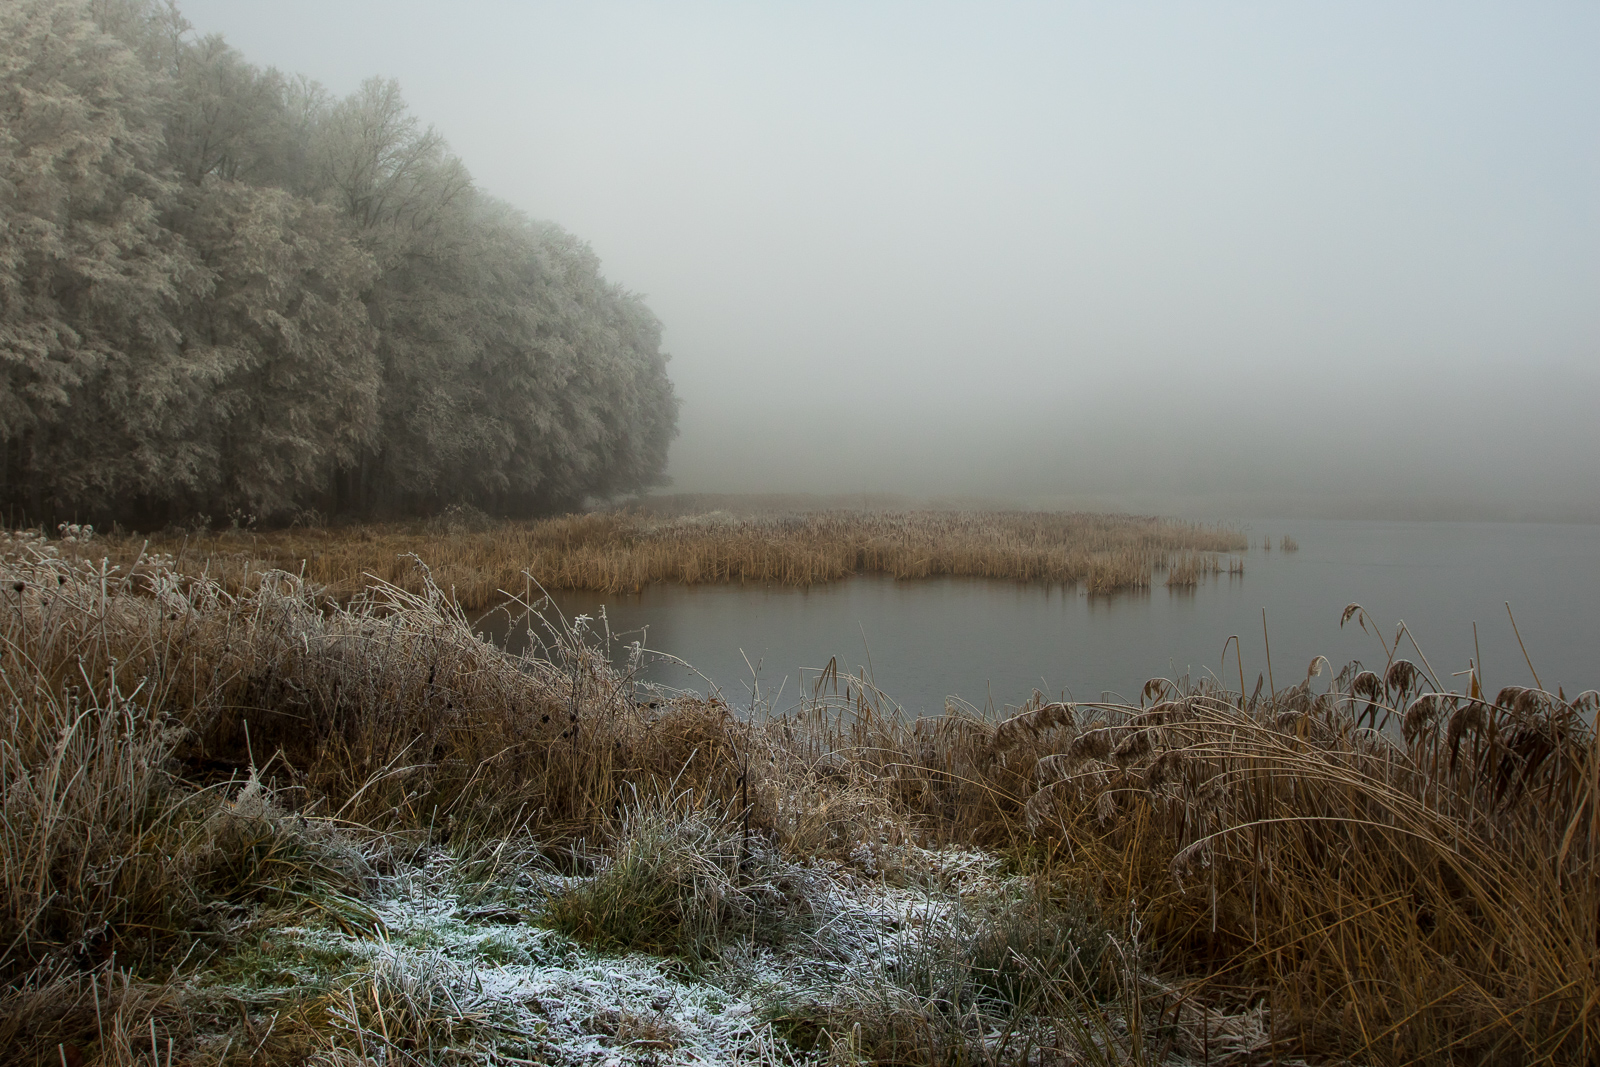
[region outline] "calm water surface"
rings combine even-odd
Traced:
[[[693,665],[694,672],[662,658],[646,663],[643,679],[705,693],[712,684],[733,704],[750,702],[754,685],[776,711],[790,706],[832,656],[847,673],[866,671],[877,687],[911,713],[939,711],[952,696],[982,707],[1021,704],[1034,690],[1069,699],[1136,698],[1146,678],[1212,672],[1238,685],[1238,668],[1231,648],[1222,667],[1223,647],[1230,635],[1240,636],[1247,689],[1269,668],[1261,614],[1265,608],[1273,677],[1279,687],[1302,679],[1313,655],[1325,655],[1337,666],[1354,659],[1381,666],[1385,658],[1376,637],[1338,619],[1347,603],[1359,602],[1390,638],[1403,619],[1440,677],[1466,669],[1474,654],[1474,621],[1488,687],[1534,683],[1503,604],[1510,601],[1532,664],[1546,688],[1573,691],[1600,686],[1600,525],[1277,520],[1246,525],[1257,547],[1245,554],[1245,575],[1203,582],[1194,592],[1170,592],[1158,584],[1147,593],[1093,599],[1079,590],[955,578],[910,581],[865,577],[807,589],[751,586],[658,586],[636,594],[561,593],[556,602],[566,615],[607,616],[612,631]],[[501,613],[479,623],[516,651],[528,641]],[[1286,533],[1299,540],[1299,552],[1261,551],[1262,538]],[[1401,655],[1419,659],[1407,640]]]

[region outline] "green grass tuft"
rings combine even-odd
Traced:
[[[634,805],[627,811],[597,874],[550,900],[544,920],[552,928],[598,948],[641,951],[702,961],[717,957],[724,942],[736,938],[771,944],[802,928],[811,915],[802,872],[785,863],[758,839],[744,839],[737,822],[724,811],[689,807],[686,797],[671,803]]]

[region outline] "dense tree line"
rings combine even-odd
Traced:
[[[678,412],[655,318],[639,298],[602,278],[596,256],[578,239],[483,195],[437,134],[409,113],[394,81],[370,80],[348,99],[334,99],[316,84],[253,66],[217,36],[196,40],[174,7],[150,0],[6,0],[0,10],[0,506],[34,517],[116,518],[147,525],[201,514],[282,517],[301,510],[365,516],[428,513],[458,502],[505,514],[542,510],[659,485]]]

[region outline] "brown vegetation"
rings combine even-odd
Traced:
[[[652,583],[690,584],[740,582],[809,585],[866,573],[912,578],[949,575],[1086,586],[1094,595],[1150,587],[1153,573],[1177,559],[1187,568],[1217,571],[1216,553],[1244,550],[1243,534],[1220,528],[1157,518],[1079,513],[945,511],[863,511],[767,512],[740,516],[724,511],[683,515],[629,510],[577,514],[531,522],[495,522],[458,516],[429,523],[196,534],[95,540],[93,552],[131,566],[142,551],[170,554],[180,569],[216,580],[231,591],[245,589],[262,569],[289,570],[347,600],[375,579],[422,592],[423,574],[412,557],[426,559],[434,581],[471,611],[503,600],[502,590],[522,591],[529,575],[544,588],[630,591]]]
[[[1220,558],[1214,553],[1199,553],[1189,552],[1168,562],[1166,584],[1170,588],[1194,589],[1198,585],[1202,577],[1210,577],[1221,573],[1222,568]]]
[[[956,844],[999,851],[1033,874],[1043,896],[1008,913],[992,966],[978,978],[1081,1043],[1099,1033],[1079,1015],[1103,995],[1017,951],[1070,921],[1059,900],[1091,900],[1112,926],[1141,928],[1147,971],[1123,972],[1120,996],[1156,998],[1181,1026],[1164,1040],[1168,1052],[1210,1057],[1218,1005],[1265,1002],[1272,1040],[1256,1056],[1346,1057],[1369,1063],[1582,1063],[1600,1051],[1600,761],[1592,721],[1599,698],[1506,688],[1495,698],[1443,692],[1437,678],[1388,651],[1383,670],[1346,669],[1320,691],[1321,660],[1292,688],[1249,696],[1208,683],[1151,682],[1139,707],[1034,703],[999,723],[961,712],[906,722],[859,682],[828,677],[792,712],[743,719],[718,701],[650,699],[568,631],[554,660],[516,659],[474,638],[459,608],[434,587],[371,586],[348,607],[328,605],[294,574],[265,574],[239,595],[157,565],[135,575],[13,544],[0,558],[0,981],[0,1043],[28,1061],[147,1062],[153,1044],[180,1063],[334,1062],[326,1024],[335,1008],[393,1042],[403,1026],[432,1043],[426,1015],[385,1014],[379,990],[280,992],[272,1003],[201,1004],[188,976],[225,967],[275,923],[322,921],[372,930],[363,899],[382,864],[430,845],[495,856],[626,838],[624,854],[661,871],[661,848],[637,843],[652,801],[694,796],[695,812],[730,813],[703,836],[717,847],[685,885],[729,885],[716,914],[691,932],[697,943],[723,936],[758,889],[742,852],[755,839],[788,856],[893,868],[908,849]],[[991,1047],[939,1014],[942,992],[917,1014],[842,1003],[793,1023],[813,1036],[846,1033],[858,1058],[880,1062],[966,1061]],[[630,882],[604,885],[607,912],[628,919]],[[1107,1054],[1103,1062],[1161,1062],[1150,1049]],[[682,917],[682,899],[657,897],[650,913]],[[562,921],[582,930],[597,913],[581,908]]]

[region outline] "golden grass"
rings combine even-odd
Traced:
[[[205,1041],[164,982],[193,950],[230,952],[229,908],[308,900],[360,927],[361,861],[342,852],[331,827],[350,826],[394,840],[522,841],[545,850],[618,833],[618,814],[646,799],[693,795],[789,855],[892,866],[905,845],[955,843],[993,849],[1143,925],[1160,980],[1192,1006],[1239,996],[1269,1004],[1274,1053],[1384,1064],[1590,1063],[1600,1051],[1600,764],[1593,719],[1600,697],[1508,688],[1493,699],[1452,692],[1405,659],[1328,678],[1319,659],[1293,687],[1252,697],[1208,683],[1151,682],[1140,706],[1039,703],[1000,723],[960,711],[908,722],[859,683],[842,700],[828,683],[792,712],[743,719],[719,701],[650,699],[570,633],[552,660],[514,658],[475,639],[459,606],[433,587],[372,586],[347,607],[332,605],[292,574],[264,575],[238,594],[157,565],[133,574],[23,548],[0,558],[0,979],[0,1039],[39,1057],[65,1043],[102,1049],[100,1062],[135,1062],[147,1022],[192,1058]],[[249,1063],[216,1042],[199,1062]],[[1046,982],[1051,1012],[1078,1001]],[[232,777],[257,783],[236,794],[209,784]]]
[[[1170,588],[1194,589],[1202,579],[1221,574],[1222,566],[1220,560],[1216,553],[1206,553],[1188,552],[1167,562],[1167,575],[1165,584]]]
[[[218,580],[228,590],[242,590],[263,568],[289,570],[347,600],[376,578],[415,593],[424,587],[411,555],[426,559],[435,582],[471,611],[503,600],[501,591],[526,589],[526,573],[546,589],[585,589],[616,593],[656,583],[692,584],[746,582],[802,586],[834,581],[858,574],[880,574],[907,579],[949,575],[1085,586],[1093,595],[1150,587],[1154,574],[1174,561],[1214,573],[1217,553],[1244,550],[1243,535],[1223,528],[1147,517],[1074,513],[933,510],[871,511],[833,510],[801,512],[663,514],[644,510],[595,512],[529,522],[466,521],[152,537],[146,550],[143,538],[97,538],[86,551],[131,566],[142,550],[172,555],[178,568]]]

